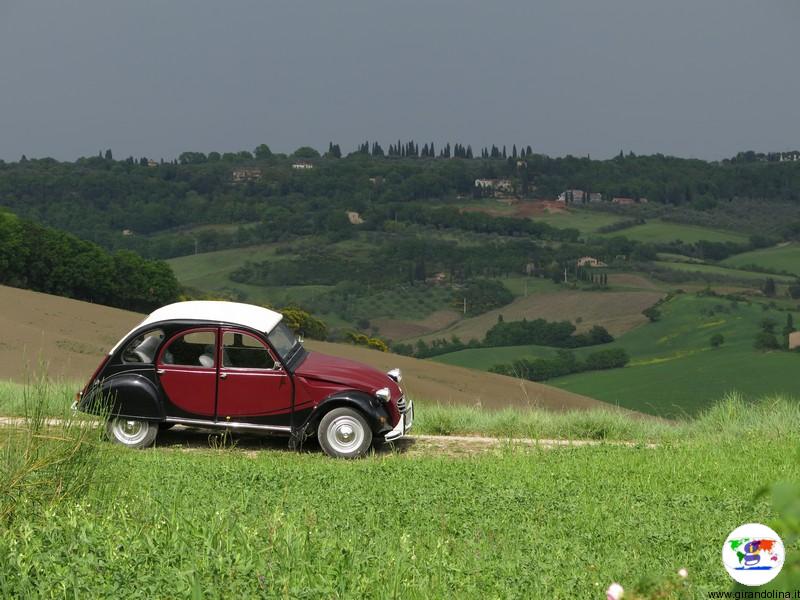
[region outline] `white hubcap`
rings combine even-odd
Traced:
[[[112,429],[115,437],[122,443],[128,445],[139,443],[146,437],[149,427],[145,422],[138,420],[118,418],[113,420]]]
[[[327,432],[327,441],[337,452],[346,453],[351,452],[360,447],[364,440],[365,436],[364,430],[362,424],[355,418],[348,416],[341,416],[333,420],[329,426]]]

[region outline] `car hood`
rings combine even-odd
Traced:
[[[393,399],[397,398],[401,393],[399,386],[386,373],[359,362],[332,356],[317,352],[309,352],[299,367],[295,370],[295,374],[310,379],[314,379],[343,385],[369,393],[385,387],[389,388]]]

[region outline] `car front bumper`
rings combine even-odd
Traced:
[[[413,402],[409,399],[406,410],[401,415],[400,419],[395,427],[385,435],[385,441],[393,441],[402,437],[412,428],[414,417],[414,411]]]

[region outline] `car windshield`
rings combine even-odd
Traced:
[[[292,330],[283,323],[279,323],[268,336],[270,343],[280,356],[283,362],[288,362],[296,351],[297,349],[301,347],[299,341]]]

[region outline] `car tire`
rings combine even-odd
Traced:
[[[359,411],[350,408],[343,407],[333,409],[324,415],[320,421],[317,430],[318,441],[325,453],[334,458],[345,458],[350,459],[363,457],[371,446],[373,436],[371,428],[364,417]]]
[[[131,419],[120,417],[111,417],[107,423],[106,429],[109,439],[114,442],[130,448],[146,448],[153,444],[158,433],[158,423],[136,419]]]

